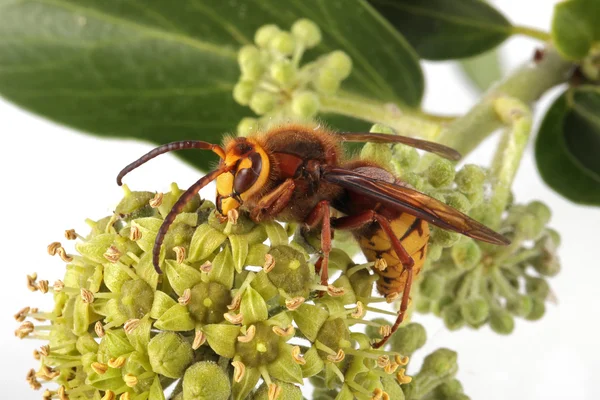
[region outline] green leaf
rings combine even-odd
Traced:
[[[536,141],[535,152],[538,169],[546,183],[563,196],[576,203],[592,205],[600,205],[600,170],[597,155],[600,151],[600,89],[593,87],[585,87],[575,88],[562,94],[554,103],[546,114],[543,121]]]
[[[594,43],[600,40],[600,25],[598,22],[600,19],[600,3],[596,0],[571,0],[569,1],[559,2],[555,7],[552,25],[552,38],[555,45],[558,50],[564,57],[575,60],[580,59],[586,56]]]
[[[372,5],[394,25],[409,41],[421,57],[432,60],[443,60],[470,57],[484,52],[497,46],[512,34],[512,26],[506,18],[491,6],[480,0],[369,0]]]
[[[502,71],[499,53],[494,49],[470,58],[461,60],[460,63],[463,71],[473,84],[477,88],[481,91],[485,91],[495,82],[499,81],[502,76]]]
[[[264,24],[274,23],[287,30],[298,18],[310,18],[319,25],[323,33],[323,43],[307,52],[306,57],[312,59],[335,49],[342,49],[353,58],[353,72],[343,85],[344,90],[385,102],[396,102],[417,108],[423,95],[423,78],[416,54],[405,39],[363,0],[348,6],[345,2],[322,0],[255,0],[242,2],[213,0],[181,0],[176,3],[156,0],[107,1],[103,0],[34,0],[25,2],[5,0],[0,15],[0,94],[14,103],[63,124],[101,136],[138,138],[158,143],[187,139],[201,139],[217,143],[225,132],[232,132],[241,118],[252,114],[250,110],[235,103],[231,92],[239,76],[237,49],[252,42],[255,31]],[[208,152],[186,152],[180,155],[195,166],[206,168],[216,157]]]

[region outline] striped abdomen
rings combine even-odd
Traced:
[[[403,292],[407,274],[391,245],[389,238],[382,229],[377,226],[367,234],[363,231],[358,238],[359,244],[368,261],[375,261],[379,258],[383,258],[387,263],[387,269],[383,271],[375,270],[379,276],[377,284],[378,291],[384,295]],[[427,246],[429,239],[429,226],[425,221],[403,212],[396,218],[390,221],[393,231],[414,261],[413,272],[413,279],[418,275],[426,259]]]

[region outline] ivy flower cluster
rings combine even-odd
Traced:
[[[511,244],[505,247],[491,245],[468,238],[457,233],[433,227],[427,259],[415,296],[416,309],[423,313],[431,312],[443,318],[446,326],[453,330],[466,326],[477,328],[487,324],[497,333],[508,334],[514,330],[514,317],[520,317],[529,320],[538,320],[544,315],[546,303],[553,298],[547,278],[555,275],[561,270],[557,252],[560,241],[559,233],[547,226],[551,216],[551,210],[541,201],[533,201],[527,204],[514,203],[512,196],[509,202],[499,209],[491,198],[495,179],[488,170],[473,164],[467,164],[456,170],[453,162],[438,157],[420,156],[415,149],[404,145],[366,144],[362,151],[361,156],[386,165],[393,165],[398,176],[413,187],[449,205],[479,221],[497,230],[511,240]],[[393,133],[388,127],[374,126],[372,130],[384,133]]]
[[[315,23],[307,19],[300,19],[293,24],[290,31],[285,31],[273,24],[265,25],[258,29],[255,35],[255,45],[247,45],[240,49],[238,56],[241,76],[233,91],[233,97],[239,104],[247,106],[262,118],[245,118],[238,124],[238,134],[245,134],[257,129],[262,123],[283,117],[293,117],[299,119],[309,119],[315,116],[319,109],[319,96],[337,93],[342,81],[350,75],[352,68],[352,61],[345,52],[338,50],[322,55],[315,60],[301,65],[301,61],[305,51],[318,45],[322,38],[320,29]]]
[[[380,306],[385,299],[374,294],[372,265],[356,265],[344,251],[336,248],[331,253],[330,268],[338,272],[327,286],[322,286],[314,265],[320,254],[307,252],[302,230],[272,222],[255,224],[243,212],[222,223],[215,215],[214,204],[196,197],[176,220],[165,239],[161,276],[153,269],[151,250],[164,217],[182,192],[174,183],[169,193],[133,192],[127,188],[113,215],[89,223],[91,230],[85,237],[70,229],[64,235],[75,243],[71,252],[58,242],[50,244],[47,251],[66,262],[65,277],[52,283],[33,274],[27,277],[28,289],[54,296],[54,309],[45,311],[27,307],[14,315],[20,325],[14,333],[19,337],[44,341],[33,357],[41,364],[26,375],[31,388],[41,390],[43,399],[99,400],[288,399],[303,399],[300,388],[309,378],[314,385],[314,399],[373,399],[450,398],[466,398],[454,377],[457,370],[457,353],[442,348],[428,356],[420,371],[410,378],[406,372],[409,356],[426,342],[424,328],[415,322],[401,328],[384,349],[374,349],[370,345],[390,330],[389,320],[373,318],[377,313],[394,314]]]

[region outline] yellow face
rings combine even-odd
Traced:
[[[227,147],[225,151],[226,156],[224,162],[227,165],[238,165],[229,172],[224,173],[218,176],[216,180],[217,188],[217,209],[223,216],[227,215],[229,211],[239,208],[249,198],[260,191],[267,182],[270,170],[270,162],[266,153],[260,145],[250,138],[235,138]]]

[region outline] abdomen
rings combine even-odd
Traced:
[[[368,261],[376,261],[379,257],[387,261],[387,268],[383,271],[374,269],[379,276],[377,284],[378,291],[385,295],[403,292],[407,274],[394,250],[388,237],[378,225],[374,225],[372,229],[363,230],[357,236],[359,244]],[[429,238],[429,225],[424,221],[406,213],[402,213],[390,221],[393,231],[414,261],[413,272],[413,279],[418,275],[426,259],[427,249]]]

